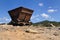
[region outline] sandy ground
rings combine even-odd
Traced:
[[[34,26],[36,27],[30,26],[18,26],[6,25],[0,25],[0,40],[60,40],[60,27],[50,27],[52,28],[48,27],[40,27]],[[33,32],[26,32],[26,30],[30,31],[28,30],[33,30]],[[35,32],[34,33],[34,31],[35,31]]]

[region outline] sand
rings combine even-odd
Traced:
[[[34,26],[36,27],[30,26],[18,26],[6,25],[0,25],[0,40],[60,40],[60,27],[50,27],[52,28],[48,27],[42,27],[38,26],[40,27]],[[27,32],[28,29],[29,32]],[[34,31],[31,31],[32,30]]]

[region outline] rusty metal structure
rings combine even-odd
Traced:
[[[30,22],[29,22],[33,12],[33,10],[23,7],[19,7],[17,8],[16,8],[12,10],[8,11],[9,14],[12,20],[11,19],[11,23],[15,24],[16,25],[30,25],[32,23]]]

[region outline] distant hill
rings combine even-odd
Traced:
[[[36,26],[40,25],[48,27],[51,27],[51,23],[52,24],[55,26],[60,26],[60,22],[52,21],[45,20],[45,21],[38,22],[36,23],[31,24],[35,26]]]

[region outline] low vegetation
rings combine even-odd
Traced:
[[[60,27],[60,22],[52,21],[45,20],[45,21],[38,22],[36,23],[31,24],[34,26],[42,25],[41,26],[51,27],[51,24],[53,24],[53,25],[58,27],[59,25]]]

